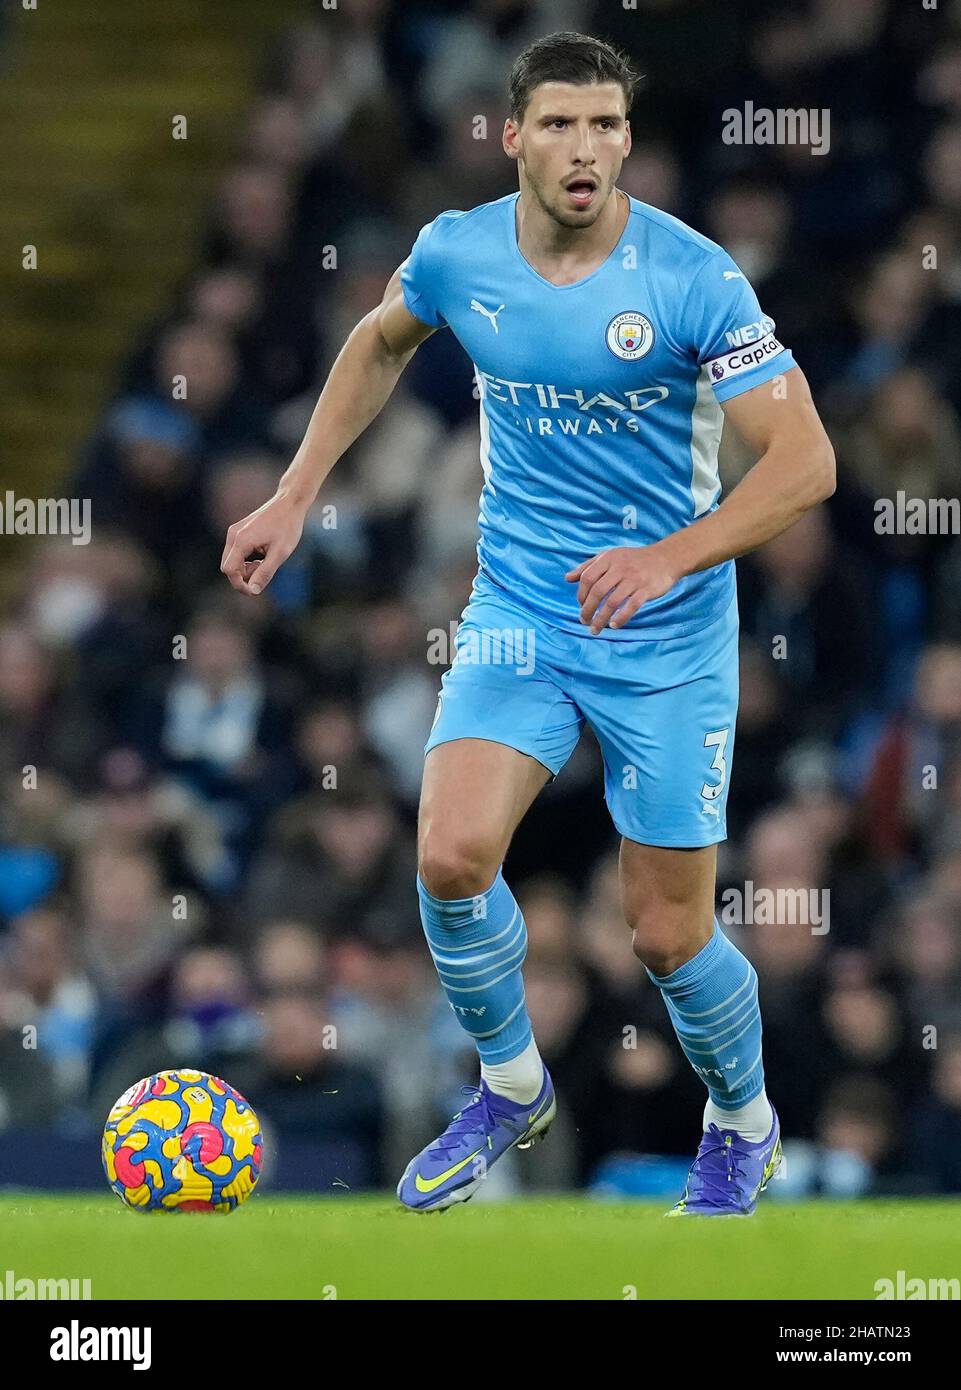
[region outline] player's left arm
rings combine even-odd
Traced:
[[[795,366],[781,376],[731,398],[722,404],[726,418],[744,440],[761,454],[759,460],[716,510],[650,546],[613,548],[570,570],[566,579],[579,582],[578,595],[582,620],[597,634],[603,627],[622,628],[645,603],[662,596],[682,578],[749,552],[788,529],[806,511],[832,495],[835,489],[835,453],[818,415],[804,374]]]

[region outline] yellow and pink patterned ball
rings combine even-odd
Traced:
[[[259,1122],[251,1106],[237,1091],[221,1079],[196,1070],[182,1068],[161,1072],[146,1078],[124,1092],[110,1111],[104,1130],[102,1145],[103,1164],[111,1187],[128,1207],[138,1211],[231,1212],[251,1194],[261,1172],[263,1140]]]

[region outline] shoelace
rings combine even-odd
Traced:
[[[494,1127],[495,1123],[487,1098],[483,1091],[471,1086],[463,1086],[460,1093],[472,1096],[472,1101],[453,1117],[445,1131],[431,1147],[430,1152],[442,1154],[446,1160],[450,1160],[461,1146],[464,1135],[473,1132],[483,1132],[485,1138]]]
[[[729,1183],[741,1176],[733,1144],[727,1143],[721,1130],[711,1123],[692,1167],[692,1176],[696,1173],[701,1188],[696,1196],[710,1200],[719,1199],[722,1205],[730,1201]],[[716,1156],[719,1152],[724,1154],[724,1171],[723,1176],[715,1168]],[[709,1135],[711,1142],[705,1142]],[[707,1171],[702,1171],[702,1163]]]

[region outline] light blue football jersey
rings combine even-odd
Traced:
[[[480,502],[479,573],[540,616],[584,637],[590,631],[579,619],[575,585],[563,577],[574,566],[607,548],[654,543],[717,507],[720,489],[716,459],[723,421],[720,403],[795,366],[744,276],[724,250],[672,216],[632,199],[624,233],[608,258],[593,274],[569,286],[555,286],[535,271],[517,246],[515,194],[464,212],[445,212],[422,229],[402,270],[402,288],[408,311],[433,328],[448,325],[474,363],[480,398],[481,460],[484,478]],[[646,604],[621,630],[603,629],[606,639],[685,636],[721,616],[734,596],[734,565],[730,561],[682,579],[664,597]]]

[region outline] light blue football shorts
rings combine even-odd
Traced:
[[[535,759],[556,776],[571,755],[586,724],[595,732],[603,757],[606,802],[615,827],[622,836],[643,844],[681,848],[702,847],[725,839],[727,802],[738,699],[738,613],[736,596],[722,616],[690,635],[660,639],[616,639],[570,634],[535,615],[480,575],[458,628],[454,661],[443,677],[437,712],[424,752],[456,739],[473,738],[504,744]]]

